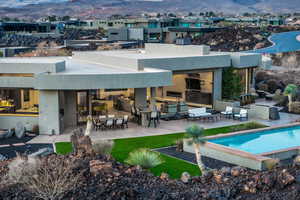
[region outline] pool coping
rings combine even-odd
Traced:
[[[264,160],[267,158],[269,159],[268,155],[269,156],[273,154],[276,154],[294,150],[296,150],[300,151],[300,145],[298,146],[286,148],[258,154],[255,154],[229,147],[211,142],[207,141],[205,145],[212,148],[225,150],[226,152],[231,153],[239,153],[239,155],[242,155],[248,158],[250,158],[255,159],[259,161]],[[215,139],[229,137],[241,135],[245,134],[249,134],[261,131],[267,131],[282,128],[287,128],[296,126],[300,126],[300,122],[296,122],[298,123],[292,123],[284,125],[273,126],[271,127],[261,128],[250,130],[244,130],[226,134],[227,133],[210,136],[206,136],[205,139]]]
[[[226,154],[226,158],[222,158],[222,159],[234,160],[230,163],[237,164],[233,161],[239,158],[240,162],[242,160],[251,160],[256,163],[255,169],[262,170],[266,168],[266,162],[277,159],[276,156],[281,157],[291,156],[291,153],[297,155],[300,150],[300,146],[277,150],[263,153],[259,154],[255,154],[240,150],[229,147],[211,142],[207,141],[207,142],[201,145],[201,147],[204,151],[204,154],[210,154],[207,156],[218,160],[218,156],[213,154],[217,152]],[[203,138],[208,139],[206,140],[213,139],[222,138],[236,136],[245,134],[249,134],[261,131],[265,131],[277,129],[281,128],[285,128],[297,126],[300,126],[300,123],[296,122],[298,123],[294,123],[269,127],[250,130],[236,131],[238,132],[220,134],[212,136],[207,136]],[[245,167],[251,168],[251,164]]]

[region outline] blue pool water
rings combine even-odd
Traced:
[[[300,31],[292,31],[290,32],[285,32],[271,35],[269,39],[269,40],[273,42],[274,45],[269,47],[255,50],[248,51],[246,52],[256,53],[271,54],[276,53],[291,52],[300,50],[300,43],[296,38],[299,34],[300,36]]]
[[[259,154],[288,148],[293,147],[300,146],[300,126],[295,126],[293,127],[283,128],[265,131],[256,132],[247,134],[228,137],[218,138],[210,140],[208,141],[210,142],[222,145],[236,149],[248,152],[254,154]]]

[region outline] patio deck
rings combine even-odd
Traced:
[[[183,120],[163,121],[162,119],[160,125],[156,128],[151,127],[149,128],[145,128],[133,123],[129,123],[129,128],[112,130],[100,131],[93,131],[90,136],[93,141],[108,139],[128,138],[133,137],[138,137],[169,134],[175,133],[184,132],[185,128],[192,124],[197,124],[205,128],[212,128],[228,126],[240,124],[246,121],[241,122],[237,120],[227,119],[223,119],[216,122],[203,122],[198,120],[192,121]],[[72,127],[74,128],[69,128],[61,135],[55,135],[51,136],[45,135],[40,135],[36,137],[27,143],[45,143],[66,142],[70,141],[70,136],[73,130],[79,127]],[[253,121],[270,126],[288,124],[300,119],[300,115],[291,114],[285,113],[280,113],[281,120],[275,120],[277,121],[269,120],[253,119],[249,118],[248,122]],[[82,128],[85,129],[84,125]]]

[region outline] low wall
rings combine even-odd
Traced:
[[[200,151],[203,155],[214,159],[219,160],[252,169],[259,170],[265,170],[270,163],[275,159],[283,160],[292,158],[295,156],[299,155],[300,151],[300,145],[295,147],[268,152],[261,154],[252,154],[247,152],[221,145],[210,142],[207,142],[203,145],[201,145]],[[232,133],[222,134],[204,137],[207,139],[214,139],[226,137],[230,137],[239,135],[255,133],[255,132],[271,130],[281,128],[286,128],[296,126],[300,126],[300,123],[295,123],[291,124],[270,127],[250,130],[234,132]],[[192,145],[187,142],[188,140],[187,138],[184,142],[184,151],[187,152],[194,153],[194,149]]]
[[[20,122],[24,125],[25,128],[30,130],[31,131],[33,127],[34,126],[39,124],[38,119],[39,119],[37,114],[36,116],[32,115],[27,116],[25,115],[17,115],[1,114],[0,117],[0,128],[6,129],[15,128],[16,128],[16,124]]]
[[[265,120],[269,120],[270,112],[270,108],[269,106],[261,105],[250,105],[249,113],[249,117],[252,118],[262,119]]]
[[[218,111],[222,112],[220,111],[225,111],[226,107],[227,106],[234,107],[232,108],[236,107],[240,107],[240,102],[236,101],[215,101],[214,104],[214,110]]]
[[[219,145],[213,143],[207,142],[206,144],[202,145],[201,146],[200,151],[203,156],[209,157],[218,160],[236,165],[245,167],[256,170],[262,170],[266,169],[265,164],[268,160],[272,160],[272,158],[265,157],[257,155],[253,155],[249,153],[240,151],[238,150],[232,149]],[[192,145],[189,145],[187,141],[184,141],[184,150],[185,152],[194,153],[194,149]]]
[[[299,146],[297,147],[295,147],[281,150],[269,152],[267,153],[261,154],[259,155],[266,156],[272,158],[278,159],[280,160],[284,160],[292,158],[298,156],[300,152]]]

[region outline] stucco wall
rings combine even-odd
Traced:
[[[47,91],[41,90],[40,93],[40,101],[39,110],[40,108],[39,115],[39,126],[40,134],[48,134],[48,135],[53,133],[56,134],[60,134],[61,130],[60,131],[60,126],[59,105],[59,92],[57,91]]]
[[[206,148],[205,146],[201,146],[200,151],[202,155],[229,163],[231,163],[237,165],[246,167],[252,169],[259,170],[263,170],[264,168],[264,166],[263,161],[253,159],[243,156],[236,154],[229,153],[224,151],[211,148]],[[194,153],[194,149],[192,145],[189,145],[185,140],[184,145],[184,150],[185,152]]]
[[[265,120],[269,120],[270,112],[270,108],[269,106],[261,105],[250,105],[249,113],[249,117],[254,118],[256,118]]]
[[[29,127],[32,129],[32,127],[39,124],[39,117],[37,116],[26,116],[8,115],[0,115],[0,128],[8,129],[12,128],[16,128],[16,124],[19,122],[23,124],[24,126]]]

